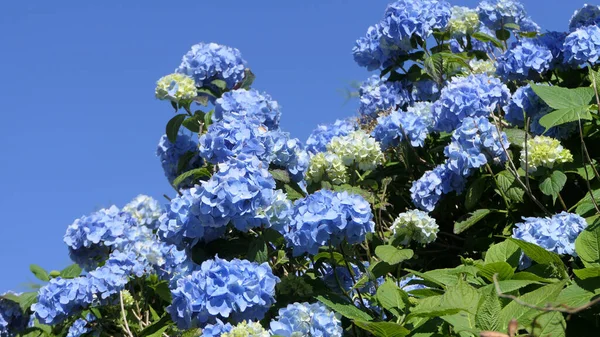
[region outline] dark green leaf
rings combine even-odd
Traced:
[[[508,198],[516,202],[523,202],[523,197],[525,192],[518,184],[513,174],[506,170],[499,172],[496,176],[497,181],[499,186]]]
[[[201,110],[197,110],[194,114],[194,115],[184,120],[182,124],[185,127],[189,130],[195,133],[199,133],[200,131],[201,124],[205,123],[204,122],[205,113]]]
[[[463,232],[469,228],[477,223],[484,218],[489,214],[496,211],[495,210],[485,209],[479,209],[463,217],[463,220],[459,221],[454,224],[454,233],[459,234]]]
[[[354,320],[354,324],[360,328],[371,333],[374,337],[403,337],[409,335],[410,331],[401,325],[395,323],[389,322],[370,322],[359,320]]]
[[[176,178],[173,182],[173,184],[176,188],[178,186],[189,178],[193,179],[191,180],[196,180],[202,178],[210,178],[211,176],[210,172],[205,168],[198,168],[183,173]]]
[[[152,336],[163,329],[164,328],[168,327],[168,326],[171,322],[170,315],[164,315],[161,319],[155,322],[154,322],[142,330],[138,335],[139,337]]]
[[[567,180],[567,176],[562,172],[558,170],[554,170],[550,175],[546,177],[540,182],[539,187],[541,192],[546,195],[551,196],[555,200],[564,187]]]
[[[244,72],[244,78],[240,86],[240,87],[244,89],[249,90],[256,77],[253,73],[249,68],[246,68]]]
[[[600,224],[595,223],[585,228],[586,229],[580,233],[575,242],[575,250],[577,254],[586,267],[600,267]]]
[[[171,292],[170,290],[167,282],[160,282],[153,286],[153,288],[156,294],[163,300],[169,303],[170,303],[172,299]]]
[[[72,264],[64,269],[60,272],[60,276],[63,278],[68,279],[74,278],[80,276],[82,269],[79,265],[75,264]]]
[[[477,32],[472,35],[472,37],[482,42],[486,43],[491,42],[495,47],[499,48],[503,48],[503,46],[502,42],[491,36],[480,32]]]
[[[179,131],[181,125],[185,119],[187,115],[185,114],[178,114],[173,117],[169,121],[166,126],[166,133],[168,140],[172,143],[176,143],[177,135]]]
[[[34,264],[31,264],[30,266],[30,270],[34,275],[37,278],[42,281],[44,281],[46,282],[50,280],[50,278],[48,274],[43,268],[38,265]]]
[[[212,122],[212,117],[214,113],[214,110],[212,110],[205,114],[204,119],[204,124],[206,128],[211,125],[213,121]]]
[[[477,207],[482,195],[487,188],[486,177],[483,176],[478,178],[470,185],[466,191],[465,196],[465,207],[467,210],[471,210]]]
[[[267,244],[263,238],[259,237],[251,241],[248,253],[248,260],[259,263],[263,263],[268,261],[268,253]]]
[[[510,37],[510,31],[509,31],[505,29],[500,29],[502,30],[497,30],[495,33],[497,38],[501,41],[505,41],[509,39]]]
[[[285,184],[284,186],[285,192],[289,200],[294,201],[298,199],[300,199],[304,197],[301,193],[288,184]]]
[[[370,321],[372,320],[372,317],[345,300],[331,294],[327,298],[323,296],[318,296],[316,299],[334,311],[351,320]]]
[[[376,247],[375,252],[378,257],[385,262],[391,265],[397,264],[403,261],[411,259],[415,253],[410,249],[399,249],[393,246],[389,245],[381,245]]]

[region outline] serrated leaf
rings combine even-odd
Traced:
[[[531,325],[528,329],[532,336],[541,336],[562,337],[566,337],[566,323],[562,313],[558,312],[549,312],[542,314],[536,318],[536,323],[532,330]]]
[[[38,265],[34,264],[31,264],[30,266],[30,270],[34,275],[37,278],[42,281],[44,281],[46,282],[50,280],[50,278],[48,274],[43,268]]]
[[[186,114],[178,114],[169,120],[166,126],[166,134],[169,141],[174,144],[176,141],[177,137],[180,127],[187,116]]]
[[[527,293],[519,297],[520,301],[539,307],[543,307],[550,303],[554,302],[565,285],[566,281],[562,281],[541,287],[533,291]],[[515,319],[522,325],[526,325],[531,323],[531,319],[539,313],[539,310],[524,306],[515,301],[512,301],[501,310],[499,317],[500,326],[508,326],[510,320]]]
[[[579,108],[589,106],[595,94],[593,88],[578,88],[572,89],[554,86],[530,84],[533,90],[547,105],[556,110],[574,108]]]
[[[595,293],[587,290],[583,288],[576,284],[572,284],[572,285],[565,287],[560,293],[556,299],[556,303],[562,304],[571,307],[578,307],[587,303],[595,296]]]
[[[484,193],[488,186],[486,182],[487,178],[483,176],[476,179],[467,189],[465,195],[465,207],[467,210],[471,210],[475,208],[478,204],[480,200],[483,193]]]
[[[580,233],[575,242],[575,250],[577,254],[586,267],[600,267],[600,226],[597,222],[585,228],[581,233]]]
[[[484,209],[480,209],[468,214],[464,220],[456,222],[454,225],[454,233],[459,234],[463,232],[477,223],[484,218],[489,214],[496,210]]]
[[[564,275],[566,272],[566,267],[562,261],[559,255],[558,255],[532,243],[527,242],[519,240],[512,238],[508,238],[508,240],[518,245],[523,251],[526,255],[534,261],[540,264],[549,264],[553,265],[558,268]]]
[[[368,322],[360,320],[353,320],[354,324],[360,328],[371,333],[374,337],[403,337],[409,335],[410,331],[401,325],[395,323],[389,322]]]
[[[505,133],[511,145],[515,145],[520,147],[524,144],[525,140],[526,133],[524,130],[516,128],[504,128],[502,131]]]
[[[250,246],[248,252],[248,259],[253,262],[263,263],[268,261],[268,251],[267,244],[263,238],[259,237],[251,241]]]
[[[564,187],[567,180],[567,176],[562,172],[558,170],[554,170],[550,175],[545,177],[539,184],[540,191],[544,194],[553,197],[553,200],[555,200]]]
[[[506,170],[499,172],[496,176],[497,181],[499,186],[508,198],[513,201],[518,202],[523,202],[523,197],[525,192],[518,184],[515,177],[509,171]]]
[[[275,180],[278,181],[288,184],[291,182],[289,175],[289,174],[286,170],[280,169],[274,169],[269,171]]]
[[[487,43],[492,43],[495,47],[499,48],[503,48],[503,46],[502,42],[491,36],[480,32],[477,32],[473,34],[472,33],[472,37],[482,42]]]
[[[498,274],[498,280],[508,280],[513,276],[514,272],[514,268],[506,262],[503,261],[499,262],[495,262],[486,264],[482,266],[478,266],[479,270],[479,275],[485,278],[492,283],[494,274]]]
[[[68,279],[74,278],[80,276],[82,269],[79,265],[75,264],[73,264],[65,268],[60,272],[60,276],[63,278]]]
[[[176,178],[173,182],[173,186],[177,187],[182,183],[189,178],[193,179],[191,180],[196,180],[202,178],[207,178],[207,179],[211,177],[211,173],[205,168],[198,168],[183,173]]]
[[[399,249],[393,246],[389,245],[381,245],[376,247],[375,254],[382,260],[390,265],[394,265],[406,260],[408,260],[412,258],[414,254],[413,250],[409,249]]]
[[[547,130],[555,126],[560,125],[571,122],[581,120],[591,120],[592,116],[590,112],[590,106],[574,107],[555,110],[545,115],[539,120],[539,124],[545,127]]]
[[[500,243],[492,245],[488,250],[485,255],[485,264],[496,262],[507,262],[510,266],[514,267],[518,267],[520,258],[520,248],[514,243],[507,240]]]
[[[331,294],[327,298],[323,296],[318,296],[316,299],[334,311],[351,320],[369,321],[373,320],[371,316],[359,309],[352,304]]]
[[[476,326],[483,330],[493,331],[497,331],[501,330],[499,324],[498,320],[498,316],[502,308],[499,298],[496,293],[494,289],[491,287],[482,292],[481,297],[476,315]]]
[[[195,111],[194,115],[190,117],[185,119],[182,124],[186,128],[191,131],[195,133],[199,133],[200,131],[200,126],[204,124],[204,120],[205,114],[202,110],[198,110],[196,111]]]
[[[397,316],[400,316],[408,301],[408,295],[396,285],[396,283],[390,279],[386,279],[384,283],[378,287],[376,294],[377,299],[383,308],[393,313]]]

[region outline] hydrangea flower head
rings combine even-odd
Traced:
[[[320,125],[311,133],[306,142],[306,150],[311,154],[315,154],[319,152],[323,152],[327,150],[327,145],[335,136],[345,136],[354,131],[358,128],[356,121],[348,119],[343,120],[336,120],[333,124],[327,125]]]
[[[575,247],[575,241],[578,236],[587,226],[587,222],[583,218],[576,214],[564,212],[548,218],[523,217],[524,222],[516,224],[513,230],[513,238],[535,244],[547,250],[555,253],[576,256]]]
[[[364,116],[375,117],[378,112],[396,108],[404,106],[410,102],[410,97],[409,93],[400,82],[390,82],[384,79],[381,79],[379,75],[373,75],[368,80],[363,83],[359,89],[359,95],[360,99],[359,112]]]
[[[272,335],[277,335],[287,337],[314,336],[325,337],[341,337],[343,334],[343,329],[341,325],[341,317],[337,314],[331,311],[319,302],[311,304],[307,303],[297,303],[291,304],[284,308],[279,309],[278,315],[270,324],[270,330]]]
[[[451,10],[451,17],[448,26],[448,31],[455,37],[462,37],[466,35],[471,35],[476,32],[479,25],[479,18],[478,14],[476,10],[465,7],[459,6],[453,6]]]
[[[184,133],[179,133],[175,143],[172,143],[165,134],[160,139],[156,153],[160,160],[165,175],[171,184],[177,178],[179,161],[184,155],[191,155],[191,157],[187,164],[181,171],[184,172],[200,167],[202,164],[202,160],[198,153],[198,144],[188,135]],[[187,186],[190,182],[183,182],[181,186]]]
[[[404,236],[403,244],[407,244],[411,241],[415,241],[423,245],[428,244],[436,240],[439,228],[434,218],[430,217],[427,213],[420,210],[409,210],[409,211],[399,214],[395,220],[391,228],[395,236]]]
[[[225,227],[230,221],[239,231],[247,231],[251,228],[259,226],[265,222],[265,218],[256,212],[260,209],[265,209],[271,204],[275,187],[275,181],[267,169],[266,165],[253,156],[239,155],[239,156],[219,165],[219,171],[197,189],[198,199],[197,213],[202,224],[212,227]]]
[[[346,183],[349,179],[347,169],[340,157],[335,154],[328,152],[320,152],[311,157],[309,165],[305,175],[305,179],[308,184],[318,183],[324,180],[329,181],[333,184],[338,185]]]
[[[185,277],[178,279],[176,288],[171,291],[173,299],[172,303],[167,309],[173,320],[181,330],[203,325],[207,323],[215,323],[217,319],[230,319],[235,322],[240,322],[244,320],[257,320],[262,319],[264,315],[274,303],[275,286],[279,281],[267,263],[260,264],[243,260],[234,259],[230,261],[222,260],[217,257],[213,260],[207,260],[201,264],[200,269]]]
[[[377,124],[372,134],[375,140],[381,144],[382,151],[391,147],[398,146],[405,136],[413,147],[422,147],[431,127],[431,121],[427,118],[414,113],[417,109],[410,111],[395,111],[389,114],[377,118]]]
[[[457,128],[462,121],[468,117],[486,117],[499,106],[505,105],[511,95],[508,88],[497,78],[482,74],[477,74],[464,77],[456,77],[442,90],[440,99],[433,104],[432,110],[434,122],[434,130],[441,131],[450,132]]]
[[[448,2],[441,0],[424,0],[420,1],[412,0],[400,0],[389,4],[385,12],[382,22],[382,32],[384,36],[394,44],[399,45],[410,46],[410,40],[412,36],[417,36],[424,40],[432,34],[434,29],[445,29],[451,17],[451,7]]]
[[[37,318],[41,323],[49,325],[59,324],[69,317],[78,313],[86,308],[93,300],[93,296],[88,282],[86,278],[82,277],[71,279],[64,279],[59,277],[51,279],[48,284],[41,288],[38,293],[37,303],[33,304],[31,308]]]
[[[95,318],[92,314],[88,314],[85,319],[80,318],[75,321],[68,330],[67,337],[78,337],[86,333],[91,331],[89,326],[88,328],[88,323],[93,321],[96,319]],[[92,335],[96,335],[98,334],[94,334]]]
[[[365,171],[372,170],[383,163],[384,158],[379,144],[373,137],[361,130],[358,130],[351,133],[346,136],[338,136],[333,138],[327,146],[328,151],[339,156],[345,166],[351,166],[356,165],[360,170]]]
[[[264,209],[262,209],[257,212],[259,215],[263,214],[267,221],[269,227],[272,227],[280,232],[284,226],[291,221],[291,217],[293,213],[293,206],[291,201],[287,197],[285,193],[281,190],[276,190],[274,193],[271,204]]]
[[[536,137],[528,139],[527,144],[523,144],[523,148],[521,151],[521,165],[524,169],[527,165],[527,172],[535,172],[538,167],[542,167],[553,168],[554,165],[573,161],[573,157],[570,151],[564,148],[557,139],[545,136],[536,136]],[[527,151],[525,151],[525,146],[527,146]]]
[[[221,337],[269,337],[270,335],[268,331],[264,329],[260,323],[256,322],[249,322],[243,321],[245,322],[240,323],[234,327],[232,327],[230,331],[225,332],[221,334]]]
[[[163,77],[158,80],[155,92],[156,97],[161,100],[169,100],[175,103],[185,100],[193,100],[197,95],[197,91],[194,80],[190,77],[186,75],[178,73],[174,73]]]
[[[469,61],[469,66],[471,67],[470,72],[472,74],[481,74],[492,75],[497,72],[496,71],[496,63],[490,60],[479,60],[473,59]]]
[[[272,150],[271,163],[286,169],[290,175],[290,177],[293,181],[298,182],[302,180],[309,164],[309,155],[304,149],[303,144],[296,138],[291,138],[290,133],[279,131],[271,131],[270,134],[273,144]]]
[[[447,164],[442,164],[432,170],[425,172],[423,176],[417,180],[413,181],[410,191],[413,204],[423,210],[430,212],[434,210],[442,195],[455,191],[461,193],[466,182],[463,176],[448,168]]]
[[[227,89],[232,89],[235,85],[243,80],[246,62],[242,58],[241,53],[237,49],[213,43],[200,43],[192,46],[190,51],[183,56],[182,62],[176,70],[177,73],[181,73],[193,78],[197,87],[205,87],[210,86],[212,81],[217,80],[221,80],[225,81]]]
[[[520,31],[527,32],[535,32],[539,31],[539,27],[528,17],[524,7],[518,0],[485,0],[480,2],[477,8],[480,21],[486,26],[493,31],[499,30],[504,28],[507,29],[506,24],[515,24],[520,27]]]
[[[208,324],[202,328],[202,335],[199,337],[220,337],[225,333],[229,332],[233,328],[230,323],[228,323],[224,324],[221,320],[217,319],[215,324]]]
[[[600,61],[600,27],[594,25],[579,28],[568,35],[565,39],[563,48],[564,56],[564,60],[566,63],[578,66],[584,66],[588,63],[594,65]]]
[[[221,120],[228,120],[228,121],[246,118],[254,118],[264,125],[270,130],[274,130],[278,128],[281,115],[280,108],[278,102],[274,100],[267,94],[262,94],[256,90],[238,89],[224,93],[215,103],[215,110],[213,116],[213,121],[217,122]]]
[[[385,23],[379,23],[369,27],[365,36],[360,38],[356,41],[352,51],[355,62],[360,66],[366,68],[370,71],[381,68],[384,68],[390,65],[400,56],[406,54],[406,51],[397,47],[392,44],[388,43],[382,33],[385,26]]]
[[[18,333],[24,330],[27,326],[29,319],[28,315],[25,315],[18,303],[4,296],[11,294],[12,295],[17,295],[19,294],[5,293],[0,296],[0,336],[5,337],[15,336]]]
[[[437,83],[432,80],[420,80],[412,83],[411,97],[414,102],[419,102],[434,101],[438,99],[440,94]]]
[[[554,59],[551,50],[545,45],[533,39],[524,38],[515,43],[514,45],[498,58],[497,69],[497,74],[505,80],[515,80],[524,81],[530,79],[536,80],[549,70]]]
[[[587,26],[593,25],[600,26],[600,6],[595,5],[585,4],[581,9],[576,10],[570,20],[569,27],[570,31],[574,31],[577,29]]]
[[[151,229],[157,229],[159,224],[158,220],[164,211],[158,201],[149,196],[140,194],[131,201],[121,209],[125,212],[128,212],[136,219],[138,224],[145,226]]]

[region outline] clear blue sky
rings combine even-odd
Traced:
[[[49,270],[63,268],[70,263],[62,238],[66,228],[76,218],[112,204],[121,206],[141,192],[159,198],[164,193],[171,193],[155,154],[156,144],[173,112],[168,103],[155,100],[153,94],[155,81],[174,70],[191,45],[203,41],[229,45],[239,49],[257,77],[254,87],[267,92],[283,106],[282,127],[304,141],[316,124],[355,114],[356,102],[345,104],[345,97],[337,91],[353,81],[365,79],[369,74],[353,63],[351,51],[354,41],[382,17],[387,0],[249,1],[55,1],[33,0],[5,2],[0,13],[0,99],[0,139],[3,144],[0,176],[0,293],[10,289],[25,290],[22,284],[35,280],[28,270],[29,263],[37,263]],[[566,30],[570,16],[584,1],[546,0],[524,0],[529,12],[544,29]],[[477,0],[455,0],[454,5],[476,6]]]

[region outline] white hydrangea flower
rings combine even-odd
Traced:
[[[372,170],[383,163],[384,159],[380,144],[371,136],[362,130],[357,130],[345,136],[334,137],[327,146],[328,151],[339,156],[344,164],[345,165],[350,167],[356,165],[360,170],[365,171]]]
[[[425,119],[429,125],[433,125],[433,120],[431,108],[433,104],[432,102],[424,101],[418,101],[413,104],[413,105],[406,108],[406,112],[408,113],[412,113],[416,115]]]
[[[174,73],[163,77],[158,80],[155,92],[156,97],[161,100],[169,100],[177,103],[182,100],[193,100],[197,95],[197,91],[194,80],[190,77],[186,75],[178,73]]]
[[[401,244],[408,244],[411,240],[416,241],[422,244],[427,244],[436,240],[439,229],[435,219],[429,216],[426,212],[419,210],[411,210],[400,214],[395,220],[391,228],[394,235],[402,235],[406,238]]]
[[[154,229],[158,226],[158,220],[164,211],[158,201],[149,196],[140,194],[131,201],[126,205],[124,206],[122,210],[129,213],[137,220],[139,224]]]
[[[527,172],[535,172],[538,167],[542,167],[553,168],[554,165],[573,161],[573,157],[570,151],[564,148],[557,139],[545,136],[537,136],[527,141],[527,154],[526,156],[525,145],[521,151],[521,167],[525,168],[527,163]]]
[[[458,36],[463,36],[469,34],[473,34],[477,29],[479,25],[479,18],[478,14],[476,10],[465,7],[459,6],[453,6],[451,10],[451,16],[450,20],[448,24],[448,31],[452,34]]]
[[[349,178],[346,167],[340,158],[340,157],[332,153],[326,152],[321,152],[311,157],[310,163],[306,172],[305,179],[308,184],[321,182],[323,180],[327,180],[336,185],[345,184]]]
[[[270,336],[269,332],[262,327],[259,322],[248,322],[244,321],[231,329],[231,331],[221,334],[221,337],[268,337]]]
[[[495,74],[496,70],[496,67],[494,62],[490,60],[477,60],[473,59],[469,62],[469,66],[471,67],[470,73],[475,74],[486,74],[491,75]]]

